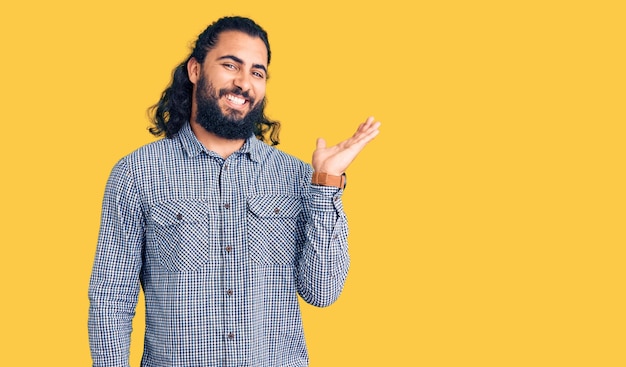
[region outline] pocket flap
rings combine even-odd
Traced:
[[[161,203],[154,206],[151,211],[151,216],[154,221],[162,226],[175,225],[184,222],[188,223],[206,220],[208,213],[207,202],[188,200],[184,200],[182,201],[173,201]]]
[[[249,211],[258,217],[265,218],[282,218],[297,217],[302,210],[302,205],[301,201],[298,197],[290,196],[256,196],[248,198],[248,207]]]

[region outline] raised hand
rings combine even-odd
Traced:
[[[365,146],[368,143],[378,135],[379,131],[380,122],[374,120],[374,117],[368,117],[366,121],[360,124],[353,136],[331,147],[326,147],[326,141],[322,138],[317,139],[316,149],[313,153],[312,161],[312,165],[315,171],[338,176],[344,173],[347,168]]]

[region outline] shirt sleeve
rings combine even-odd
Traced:
[[[140,288],[139,276],[142,265],[142,250],[144,242],[144,231],[145,223],[136,186],[126,162],[123,158],[113,169],[107,183],[103,200],[101,222],[96,253],[89,286],[89,297],[90,303],[88,324],[90,345],[94,367],[108,367],[129,366],[129,353],[132,324]]]
[[[348,272],[350,262],[347,239],[348,233],[347,221],[343,208],[341,198],[343,191],[338,188],[310,185],[308,198],[305,202],[305,211],[307,216],[305,232],[306,240],[298,266],[298,290],[303,299],[308,303],[320,307],[325,307],[335,302],[342,291]]]

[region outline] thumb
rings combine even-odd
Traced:
[[[326,147],[326,143],[324,139],[322,138],[318,138],[316,144],[316,148],[319,149],[324,149]]]

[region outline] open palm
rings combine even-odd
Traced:
[[[316,172],[323,172],[332,175],[342,175],[350,164],[367,144],[378,135],[379,131],[380,122],[374,120],[374,117],[369,117],[366,121],[360,124],[353,136],[331,147],[326,147],[326,141],[322,138],[317,139],[316,149],[313,153],[312,162],[312,166]]]

